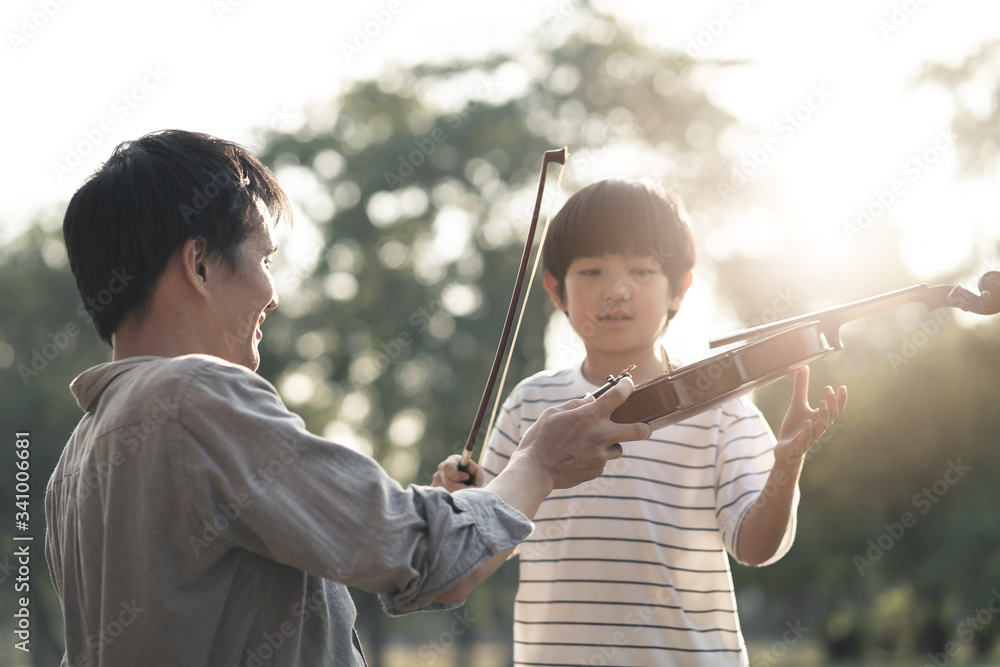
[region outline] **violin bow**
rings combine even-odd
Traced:
[[[561,165],[555,191],[557,192],[562,179],[568,155],[568,148],[564,148],[544,152],[536,199],[518,272],[502,332],[489,377],[484,391],[458,467],[460,471],[466,472],[484,419],[486,407],[494,390],[501,363],[508,348],[515,314],[519,302],[530,257],[542,203],[548,164],[553,161]],[[542,252],[542,246],[554,210],[555,196],[553,196],[551,205],[543,227],[541,239],[527,287],[526,294],[530,292]],[[500,386],[490,419],[490,426],[487,430],[487,440],[500,402],[500,395],[509,368],[510,360],[508,355],[504,368]],[[516,341],[525,309],[523,303],[513,336]],[[474,481],[470,478],[466,484],[470,484]]]

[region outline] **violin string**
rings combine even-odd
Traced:
[[[556,200],[569,156],[568,150],[564,148],[564,160],[561,166],[555,186],[549,210],[542,228],[532,268],[530,273],[511,342],[508,348],[503,370],[494,397],[493,405],[485,432],[484,445],[481,449],[478,463],[481,463],[485,453],[485,443],[489,442],[495,422],[499,407],[504,397],[503,391],[515,345],[517,341],[522,322],[531,293],[532,287],[542,255],[545,240],[554,210]]]

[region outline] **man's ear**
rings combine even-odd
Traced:
[[[207,241],[202,237],[188,238],[181,247],[180,254],[181,266],[184,279],[196,290],[207,297],[207,281],[211,267],[208,260]]]
[[[693,281],[693,273],[690,271],[683,275],[678,285],[672,301],[670,305],[670,310],[678,310],[683,300],[686,293],[690,287]]]
[[[552,302],[556,308],[564,312],[568,310],[561,283],[549,271],[545,271],[543,275],[543,283],[545,288],[549,295]]]

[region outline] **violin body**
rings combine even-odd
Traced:
[[[958,285],[919,285],[767,324],[711,341],[710,348],[754,338],[758,340],[673,371],[637,386],[624,403],[612,412],[611,419],[618,423],[646,422],[656,429],[675,423],[764,386],[829,353],[843,348],[838,329],[845,322],[895,306],[915,302],[923,303],[929,310],[942,307],[953,307],[978,314],[989,315],[1000,313],[1000,272],[985,273],[979,280],[980,296]]]
[[[645,422],[651,424],[654,430],[678,422],[771,383],[820,357],[839,348],[839,338],[832,345],[818,322],[800,325],[781,333],[690,365],[637,386],[627,400],[611,414],[611,420],[620,423]]]

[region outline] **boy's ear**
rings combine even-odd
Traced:
[[[689,271],[682,277],[676,291],[672,301],[670,305],[670,309],[675,311],[678,310],[683,300],[686,293],[690,287],[693,281],[693,273]]]
[[[555,307],[561,311],[566,312],[568,309],[562,290],[562,285],[549,271],[545,271],[543,275],[543,283],[549,295],[551,300]]]

